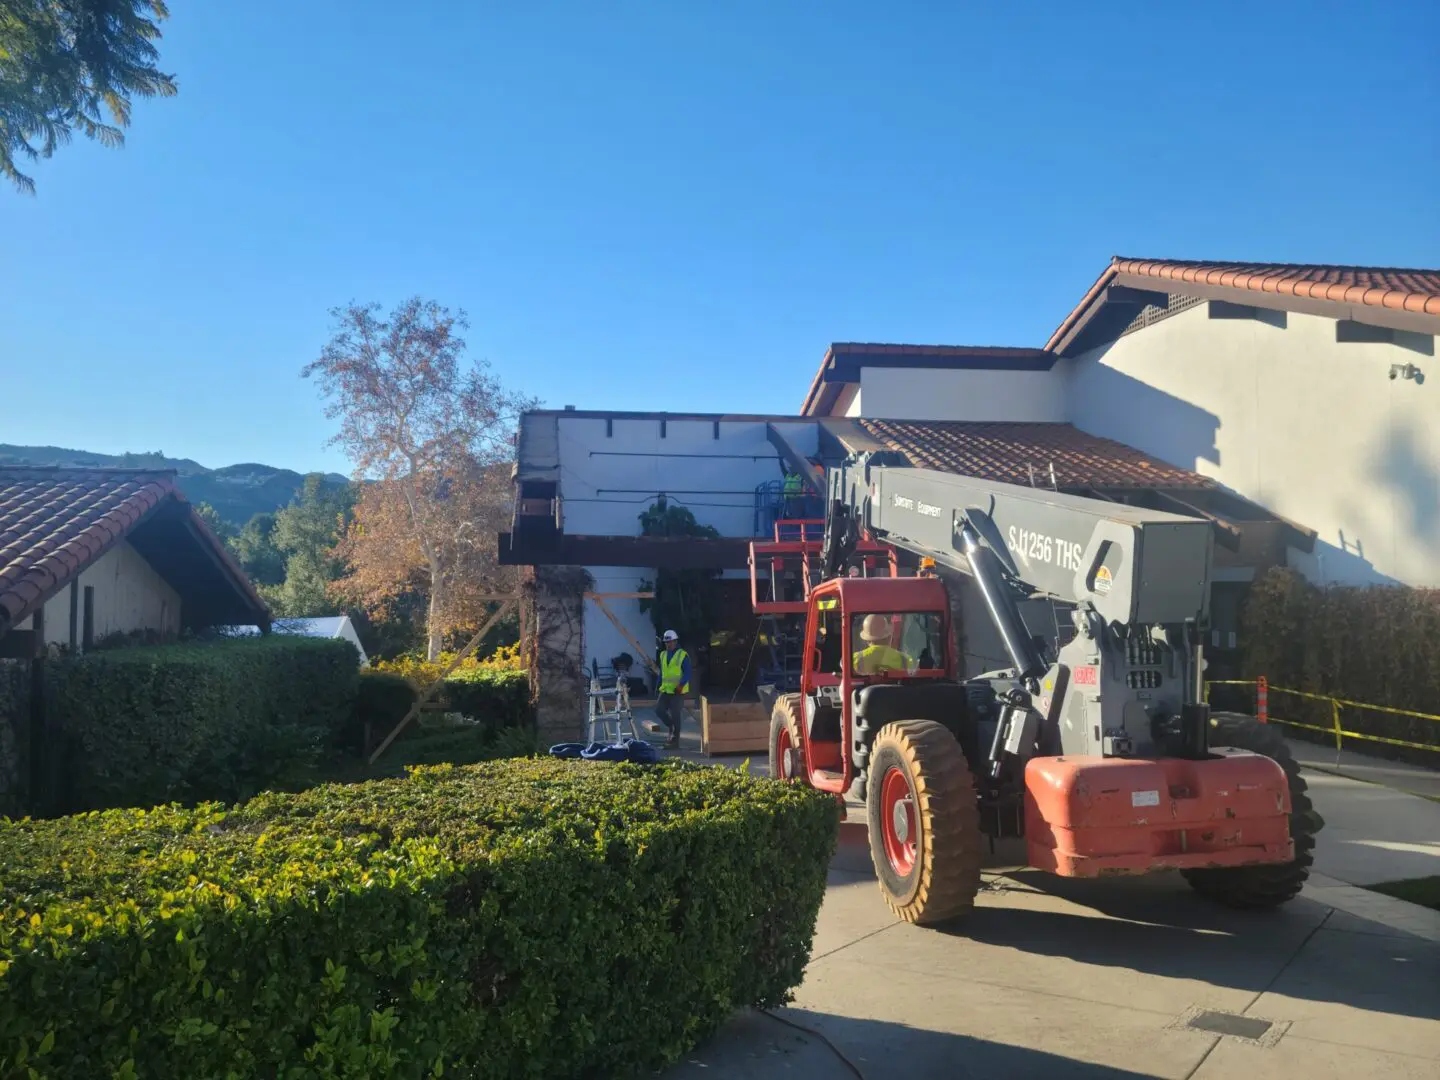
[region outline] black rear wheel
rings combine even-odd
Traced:
[[[787,694],[778,698],[772,711],[769,739],[769,774],[772,779],[790,782],[807,780],[800,735],[800,719],[801,711],[800,694]]]
[[[952,733],[938,722],[914,720],[889,724],[878,734],[870,756],[867,798],[868,824],[872,859],[885,901],[901,920],[933,926],[970,912],[979,887],[982,852],[979,816],[973,777],[963,752]]]
[[[1272,908],[1289,901],[1299,894],[1310,874],[1316,834],[1324,822],[1315,812],[1298,765],[1279,731],[1248,716],[1230,713],[1215,713],[1211,715],[1210,744],[1215,747],[1232,747],[1263,755],[1277,762],[1286,774],[1292,807],[1289,822],[1295,858],[1288,863],[1225,868],[1183,870],[1182,874],[1197,893],[1228,906],[1247,909]]]

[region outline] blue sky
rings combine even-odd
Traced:
[[[107,452],[153,449],[215,465],[244,461],[343,470],[313,386],[297,376],[327,338],[329,308],[356,298],[390,305],[415,292],[470,313],[469,345],[510,383],[555,407],[794,412],[830,340],[1041,345],[1113,255],[1432,266],[1440,261],[1439,5],[1420,3],[856,3],[789,0],[485,3],[349,0],[173,1],[161,55],[182,88],[178,98],[139,105],[123,151],[78,141],[35,168],[37,198],[0,191],[0,442],[51,443]]]

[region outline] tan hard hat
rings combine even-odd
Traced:
[[[891,637],[891,628],[889,620],[886,616],[879,614],[870,614],[864,618],[861,629],[860,636],[863,641],[870,643],[888,642]]]

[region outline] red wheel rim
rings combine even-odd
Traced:
[[[914,797],[905,773],[899,767],[891,767],[884,776],[881,791],[881,820],[883,844],[888,861],[897,875],[904,877],[911,873],[915,865],[919,830]]]
[[[775,779],[788,780],[793,779],[794,770],[792,757],[793,745],[788,726],[781,726],[776,738],[775,758],[779,774]]]

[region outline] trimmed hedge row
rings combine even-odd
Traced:
[[[49,712],[65,735],[69,807],[76,810],[206,800],[234,801],[300,778],[352,724],[359,661],[352,645],[343,641],[276,635],[262,638],[109,650],[49,663]]]
[[[1317,587],[1292,570],[1276,568],[1252,584],[1242,614],[1243,668],[1248,678],[1263,675],[1274,685],[1376,705],[1440,714],[1440,655],[1434,644],[1440,640],[1440,590],[1399,587]],[[1440,722],[1347,707],[1342,718],[1347,730],[1440,746]],[[1328,728],[1332,722],[1330,705],[1275,692],[1269,704],[1274,715]],[[1428,765],[1440,764],[1440,754],[1354,740],[1354,748],[1388,756],[1403,756]],[[1329,736],[1288,727],[1286,735],[1326,742]]]
[[[741,1006],[773,1007],[787,1000],[808,959],[839,817],[833,799],[800,786],[775,784],[726,770],[674,763],[648,767],[535,759],[415,770],[407,778],[262,796],[231,812],[218,805],[98,814],[0,827],[0,1080],[100,1077],[192,1078],[557,1077],[613,1075],[672,1062]]]

